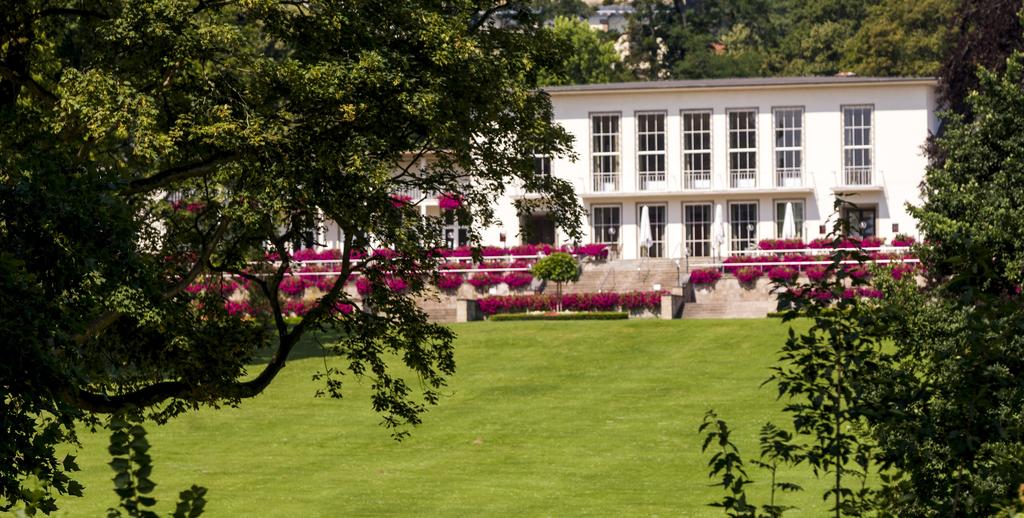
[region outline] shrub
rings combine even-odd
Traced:
[[[703,285],[713,284],[721,278],[721,272],[716,269],[695,269],[690,272],[690,284]]]
[[[488,317],[488,320],[497,321],[515,321],[538,320],[623,320],[628,319],[628,313],[624,312],[584,312],[582,313],[557,313],[553,314],[535,313],[503,314],[495,315]]]
[[[360,295],[365,296],[369,294],[372,288],[370,280],[365,277],[361,276],[356,279],[355,283],[357,291]]]
[[[566,294],[560,299],[564,310],[584,312],[618,310],[629,311],[651,310],[656,312],[660,307],[662,292],[652,291],[648,292]],[[481,312],[487,316],[501,313],[522,313],[532,311],[551,311],[556,308],[558,299],[553,295],[537,294],[533,295],[516,295],[483,297],[477,300]]]
[[[908,236],[904,234],[898,234],[892,239],[891,245],[897,247],[906,247],[913,246],[916,241],[914,237]]]
[[[807,248],[807,244],[799,239],[768,239],[759,241],[758,246],[759,250],[781,250],[802,249]]]

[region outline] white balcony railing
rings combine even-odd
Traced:
[[[730,172],[730,188],[755,188],[757,185],[757,173],[756,169],[739,169]]]
[[[800,168],[784,168],[776,170],[776,187],[800,187],[803,185],[802,172]]]
[[[619,190],[620,186],[620,175],[617,173],[593,173],[593,192],[615,192]]]
[[[842,185],[849,186],[867,186],[874,185],[873,182],[872,168],[869,166],[858,166],[854,167],[846,167],[842,176]]]
[[[693,171],[685,173],[684,180],[684,189],[703,190],[711,189],[712,184],[711,171]]]
[[[640,173],[639,180],[639,190],[644,191],[664,191],[667,189],[666,176],[664,172],[658,173]]]

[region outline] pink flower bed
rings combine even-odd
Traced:
[[[289,315],[302,316],[306,314],[310,308],[310,305],[301,300],[293,299],[287,299],[282,305],[282,313],[285,315]]]
[[[458,273],[442,273],[437,280],[437,285],[441,290],[448,291],[455,291],[461,286],[464,281],[464,277]]]
[[[503,275],[495,272],[490,272],[486,273],[480,273],[470,276],[467,282],[474,286],[477,290],[482,290],[492,286],[495,286],[503,281]]]
[[[647,292],[566,294],[562,296],[562,308],[566,311],[610,311],[614,310],[633,311],[647,310],[656,311],[660,308],[660,300],[663,292],[651,291]],[[479,307],[486,316],[500,313],[513,313],[533,311],[552,311],[557,307],[555,295],[539,294],[537,295],[516,295],[484,297],[478,300]]]
[[[822,280],[828,276],[828,271],[826,267],[822,265],[813,265],[808,267],[804,270],[810,281],[814,282],[818,282]]]
[[[892,240],[891,244],[892,246],[903,247],[908,247],[913,246],[916,242],[915,238],[908,236],[902,235],[898,235]]]
[[[722,275],[717,269],[695,269],[690,272],[690,283],[697,285],[707,285],[712,284],[720,279]]]
[[[874,237],[869,237],[862,240],[855,238],[848,238],[841,240],[838,244],[838,248],[855,248],[859,247],[867,249],[881,247],[885,242],[884,238]],[[825,249],[834,248],[836,244],[832,239],[824,238],[819,238],[808,243],[808,248],[821,249]]]
[[[744,267],[735,271],[733,274],[742,284],[751,284],[761,277],[763,273],[761,269],[757,267]]]
[[[801,240],[797,239],[766,239],[759,242],[757,247],[761,250],[780,250],[803,249],[808,248],[807,244]]]
[[[796,268],[783,266],[772,267],[768,272],[768,278],[777,282],[792,283],[798,278],[799,272]]]
[[[305,291],[306,284],[302,277],[296,276],[285,276],[279,285],[279,291],[288,296],[299,296]]]
[[[229,315],[239,317],[254,315],[253,307],[246,301],[237,302],[228,300],[229,301],[225,301],[225,309]]]
[[[511,272],[504,275],[503,280],[508,286],[511,289],[515,290],[524,288],[530,285],[533,280],[533,276],[531,274],[524,272]]]

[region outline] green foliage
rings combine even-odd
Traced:
[[[152,471],[152,459],[148,452],[150,448],[145,429],[141,425],[129,423],[121,417],[115,417],[110,424],[111,433],[108,451],[113,457],[109,464],[116,474],[113,479],[115,492],[120,498],[120,507],[132,518],[154,518],[158,515],[150,509],[158,502],[152,495],[156,485],[150,478]],[[207,489],[194,485],[189,489],[181,492],[174,512],[171,516],[175,518],[195,518],[202,514],[206,503],[205,496]],[[107,518],[115,518],[123,516],[120,509],[110,508],[107,513]]]
[[[441,244],[440,222],[420,215],[415,203],[395,208],[389,195],[395,191],[460,192],[459,218],[478,229],[494,219],[492,200],[514,183],[539,193],[571,236],[578,236],[581,209],[568,182],[532,175],[533,154],[569,155],[570,135],[552,123],[550,99],[535,88],[538,71],[560,61],[557,43],[519,3],[319,2],[158,0],[127,2],[29,0],[9,4],[0,17],[0,288],[0,324],[14,332],[0,346],[0,510],[24,503],[49,513],[53,494],[79,493],[53,446],[75,442],[76,418],[101,426],[106,415],[134,409],[161,423],[191,408],[232,404],[261,393],[279,373],[297,342],[310,330],[334,326],[345,333],[333,350],[347,359],[346,371],[373,378],[372,404],[398,437],[418,421],[454,369],[451,330],[431,323],[413,302],[438,266],[432,248]],[[292,245],[317,232],[327,218],[337,223],[344,235],[340,278],[359,273],[378,287],[393,276],[409,283],[404,293],[375,288],[365,302],[375,311],[336,312],[337,303],[354,304],[339,282],[294,326],[282,320],[278,286],[290,267]],[[184,291],[194,280],[227,274],[245,277],[252,284],[251,302],[267,312],[254,322],[228,316],[221,294]],[[395,249],[395,259],[346,260],[371,245]],[[487,19],[500,8],[521,22],[513,29],[498,28]],[[272,349],[269,361],[253,373],[248,365],[257,350]],[[179,210],[166,196],[180,197],[191,210]],[[417,169],[425,152],[431,156],[424,172]],[[282,261],[267,260],[268,246]]]
[[[579,264],[570,254],[563,252],[556,252],[537,261],[532,268],[533,275],[541,279],[559,283],[572,282],[578,279],[580,274]]]
[[[637,0],[628,28],[629,48],[628,63],[635,76],[644,79],[671,78],[703,78],[778,75],[832,75],[842,71],[853,71],[863,75],[922,75],[936,73],[949,39],[954,12],[964,0],[929,0],[925,2],[862,0],[781,0],[768,2],[760,0],[681,2],[660,2],[653,0]]]
[[[739,450],[731,438],[732,431],[724,420],[720,419],[713,410],[708,410],[697,433],[706,433],[701,452],[706,452],[713,443],[718,447],[708,463],[710,478],[720,477],[721,481],[713,485],[722,487],[726,494],[723,499],[709,505],[723,508],[727,516],[747,518],[770,518],[781,517],[787,511],[796,507],[780,505],[776,501],[776,491],[794,492],[803,490],[799,485],[777,480],[780,465],[795,465],[802,460],[802,449],[793,443],[793,435],[767,422],[762,428],[759,436],[760,448],[760,458],[749,462],[770,472],[771,487],[769,502],[761,506],[760,512],[755,504],[748,502],[746,486],[754,483],[747,474]]]
[[[554,20],[559,17],[563,17],[576,19],[589,17],[595,9],[582,0],[534,0],[530,3],[538,12],[541,19],[546,20]]]
[[[558,85],[604,83],[619,81],[626,78],[621,59],[613,42],[603,37],[603,33],[592,30],[585,20],[560,16],[555,18],[551,31],[554,38],[568,50],[560,62],[541,71],[538,81],[540,85]]]
[[[843,67],[860,75],[877,76],[933,76],[937,73],[951,39],[953,17],[962,2],[946,0],[890,0],[867,7],[866,19],[862,22],[859,29],[845,44]]]
[[[532,268],[532,272],[535,277],[548,281],[552,281],[556,283],[556,290],[557,310],[561,312],[561,289],[562,283],[569,282],[573,282],[579,278],[580,274],[580,267],[576,260],[570,254],[563,252],[556,252],[537,261]]]
[[[579,312],[577,313],[562,313],[549,315],[545,314],[529,313],[520,313],[498,314],[488,317],[488,321],[515,321],[538,320],[624,320],[628,319],[628,312]]]
[[[899,362],[892,362],[874,398],[880,415],[873,419],[885,462],[901,475],[891,486],[894,513],[901,515],[987,515],[1015,499],[1024,469],[1024,348],[1024,309],[1020,302],[1020,287],[1024,281],[1024,200],[1020,186],[1024,180],[1024,138],[1018,130],[1024,121],[1024,57],[1017,53],[1007,62],[1005,74],[980,73],[980,90],[968,99],[972,120],[952,114],[946,116],[947,129],[937,143],[946,160],[926,171],[923,205],[911,209],[928,241],[919,246],[919,254],[930,279],[927,290],[897,283],[885,286],[885,304],[878,317],[896,347]]]

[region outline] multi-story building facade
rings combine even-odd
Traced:
[[[714,257],[753,247],[760,239],[783,238],[783,220],[787,207],[793,214],[796,237],[809,240],[826,235],[837,193],[848,202],[837,217],[847,218],[856,234],[889,238],[897,234],[916,235],[916,226],[905,205],[919,202],[919,186],[927,164],[922,147],[938,123],[935,114],[935,80],[928,78],[813,77],[667,81],[549,87],[556,120],[574,135],[578,160],[536,158],[538,174],[551,174],[572,182],[588,215],[585,232],[587,241],[610,244],[620,258],[659,257]],[[483,233],[486,244],[516,244],[522,241],[564,241],[542,212],[524,216],[514,210],[512,200],[531,195],[515,191],[498,205],[502,224]]]
[[[535,156],[535,174],[551,174],[571,182],[586,210],[584,242],[609,244],[616,257],[713,258],[754,247],[759,240],[785,237],[783,223],[787,209],[792,213],[794,237],[809,241],[827,234],[835,217],[847,218],[854,234],[891,238],[897,234],[916,236],[916,224],[905,206],[919,202],[919,188],[927,163],[922,147],[937,128],[934,78],[874,78],[853,76],[662,81],[547,87],[553,103],[555,120],[575,136],[576,160]],[[535,196],[514,188],[495,203],[499,223],[481,231],[483,245],[510,246],[525,243],[568,244],[567,238],[542,209],[522,215],[514,202]],[[452,247],[468,244],[468,231],[439,206],[437,198],[416,193],[407,193],[417,200],[424,214],[445,219],[445,241]],[[318,241],[334,246],[339,231],[331,223]],[[834,209],[837,194],[848,202],[837,215]]]

